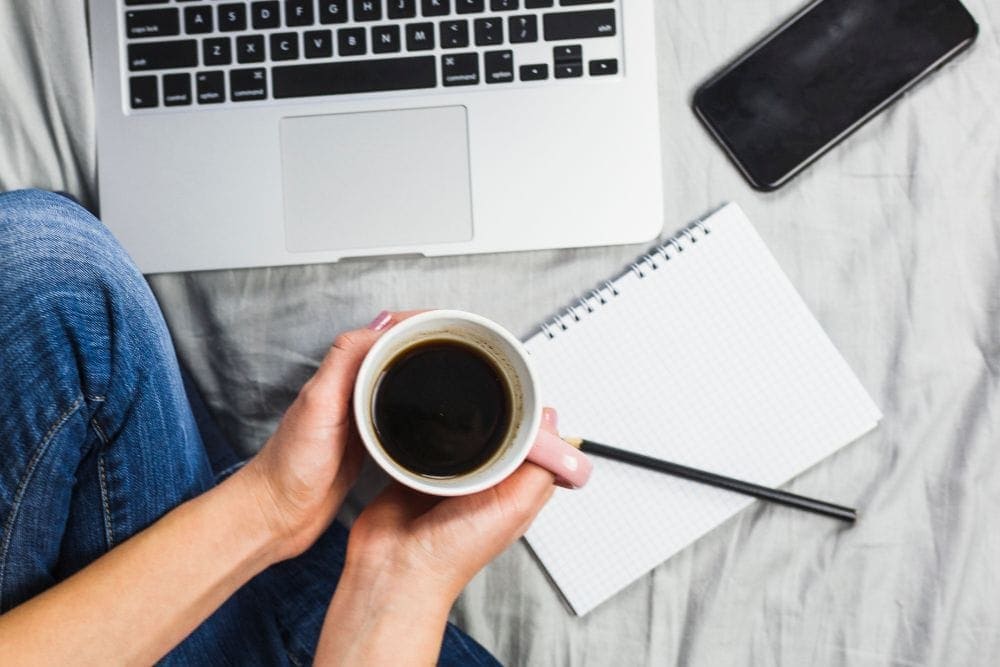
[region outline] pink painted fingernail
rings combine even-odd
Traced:
[[[556,410],[549,407],[543,409],[542,419],[544,423],[550,425],[554,428],[557,428],[558,424],[558,416]]]
[[[388,326],[392,319],[392,313],[387,310],[383,310],[374,318],[367,328],[376,332],[381,331]]]

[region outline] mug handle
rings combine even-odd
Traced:
[[[558,486],[571,489],[580,488],[586,484],[592,471],[592,463],[585,454],[549,431],[540,430],[527,456],[526,460],[542,467],[555,475],[555,482]]]

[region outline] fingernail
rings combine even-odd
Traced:
[[[558,416],[556,410],[549,407],[543,409],[542,419],[544,423],[550,425],[555,429],[558,425]]]
[[[377,332],[386,328],[392,320],[392,313],[387,310],[383,310],[374,318],[367,328]]]

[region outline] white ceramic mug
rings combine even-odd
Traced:
[[[528,354],[520,342],[502,326],[482,316],[455,310],[436,310],[418,314],[396,324],[384,333],[369,351],[360,368],[354,387],[353,406],[359,434],[368,452],[378,465],[396,480],[419,491],[442,496],[452,496],[474,493],[498,484],[512,473],[527,459],[552,472],[561,486],[575,488],[586,484],[592,465],[585,455],[553,434],[540,429],[542,409],[537,377]],[[373,410],[375,391],[380,377],[390,362],[402,351],[427,340],[455,340],[471,345],[491,359],[512,389],[513,401],[510,428],[504,443],[490,460],[472,471],[451,477],[432,477],[411,471],[394,460],[381,445],[374,425]]]

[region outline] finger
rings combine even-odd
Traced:
[[[515,508],[510,518],[513,523],[506,527],[519,535],[527,527],[554,492],[554,475],[541,467],[526,461],[517,470],[495,487],[497,493],[509,507]]]
[[[556,410],[550,407],[544,407],[542,413],[541,429],[552,433],[558,435],[558,416]]]
[[[345,406],[351,394],[356,376],[365,356],[380,336],[396,324],[423,311],[413,310],[380,314],[372,323],[372,326],[381,322],[381,327],[377,330],[369,328],[351,330],[338,335],[313,377],[305,386],[313,393],[321,404],[328,405],[331,410],[336,410],[340,406]],[[346,419],[346,413],[338,416]]]
[[[366,509],[378,514],[380,519],[394,525],[406,525],[438,504],[442,499],[438,497],[418,492],[393,480],[376,498]]]

